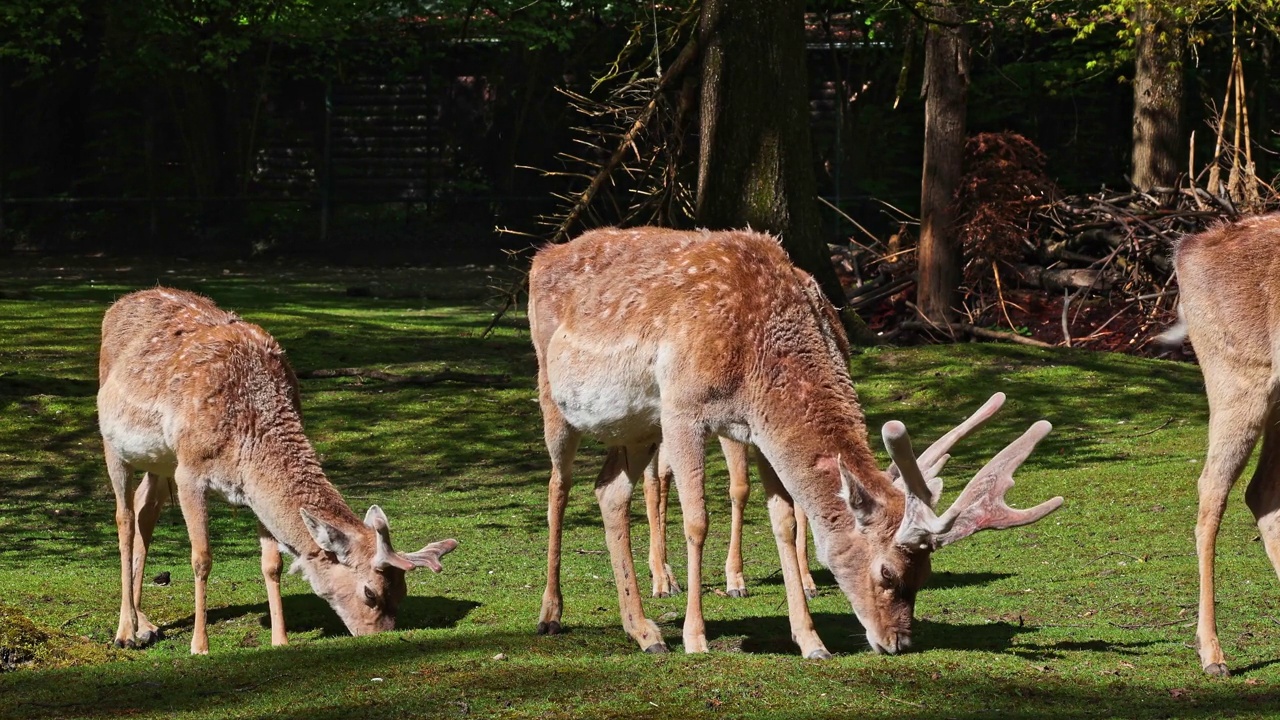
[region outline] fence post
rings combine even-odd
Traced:
[[[324,95],[324,113],[320,189],[320,244],[325,247],[328,243],[332,176],[331,157],[332,86],[332,80],[326,80]]]

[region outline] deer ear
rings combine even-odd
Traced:
[[[837,463],[841,479],[841,489],[838,495],[847,502],[852,510],[859,527],[864,527],[870,524],[879,512],[878,503],[865,489],[855,476],[847,470],[837,457]]]
[[[320,548],[335,555],[340,562],[345,564],[350,553],[352,545],[350,537],[339,528],[311,514],[304,508],[300,508],[300,514],[309,533]]]

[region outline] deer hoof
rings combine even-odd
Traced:
[[[667,598],[671,597],[673,593],[669,592],[659,591],[653,594],[653,597],[658,598]]]
[[[737,598],[743,598],[748,597],[748,591],[744,588],[742,589],[732,589],[728,590],[726,594],[730,597]]]
[[[665,654],[669,652],[668,648],[662,641],[651,645],[645,648],[644,652],[648,654]]]
[[[116,638],[112,644],[115,648],[122,649],[135,649],[137,646],[133,639],[123,639]]]
[[[163,634],[161,630],[158,629],[154,630],[149,630],[141,632],[137,635],[136,640],[138,647],[147,647],[163,639]]]
[[[804,592],[807,599],[812,599],[818,597],[819,593],[818,588],[805,588]]]
[[[824,648],[818,648],[811,651],[806,655],[806,659],[815,660],[827,660],[832,658],[832,655]]]
[[[562,628],[559,622],[555,621],[544,621],[538,623],[537,630],[537,634],[542,635],[556,635],[561,634]]]
[[[1225,664],[1221,663],[1212,663],[1207,665],[1203,668],[1205,673],[1211,676],[1218,677],[1226,677],[1230,674]]]

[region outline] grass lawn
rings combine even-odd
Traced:
[[[896,657],[871,655],[846,601],[825,571],[815,573],[823,592],[810,606],[833,661],[803,661],[791,643],[776,553],[759,490],[749,509],[744,543],[750,598],[719,594],[728,519],[727,477],[717,451],[709,454],[712,525],[703,593],[712,652],[690,657],[679,652],[684,596],[645,601],[676,653],[645,656],[622,631],[601,525],[590,487],[602,457],[598,444],[585,443],[566,523],[564,573],[566,635],[539,638],[534,632],[544,577],[547,461],[535,395],[535,362],[522,315],[511,315],[489,339],[480,340],[503,270],[341,270],[280,265],[115,264],[101,261],[60,268],[0,267],[0,643],[27,617],[39,662],[0,674],[0,718],[153,717],[459,718],[931,717],[1270,717],[1280,712],[1280,590],[1237,486],[1219,541],[1219,628],[1232,678],[1205,678],[1192,648],[1197,592],[1194,550],[1195,484],[1204,450],[1207,410],[1196,366],[1118,356],[983,344],[870,350],[854,358],[851,368],[872,429],[893,417],[905,421],[922,448],[999,389],[1011,398],[994,422],[954,450],[944,505],[987,458],[1038,418],[1048,418],[1056,428],[1021,470],[1009,502],[1023,508],[1060,493],[1066,506],[1035,526],[974,536],[934,556],[934,577],[918,599],[914,652]],[[283,582],[291,646],[272,650],[252,515],[215,502],[211,522],[210,657],[188,656],[193,599],[186,532],[176,507],[163,511],[146,574],[170,571],[171,584],[144,588],[143,606],[168,637],[144,652],[108,651],[120,607],[113,502],[103,466],[94,410],[98,332],[102,313],[114,297],[158,282],[201,292],[274,333],[299,371],[356,366],[410,375],[449,369],[510,376],[502,386],[393,384],[347,378],[302,381],[305,421],[330,478],[359,514],[375,501],[387,511],[400,550],[445,537],[461,540],[442,574],[414,572],[397,631],[355,639],[298,575]],[[643,504],[636,495],[635,553],[644,564]],[[683,574],[683,544],[672,521],[672,564]]]

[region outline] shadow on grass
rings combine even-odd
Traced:
[[[944,623],[917,619],[913,625],[913,651],[943,650],[1008,652],[1013,646],[1016,636],[1038,632],[1037,627],[998,622],[977,625]],[[750,653],[798,655],[798,648],[790,638],[789,620],[785,614],[744,618],[726,621],[708,620],[706,624],[709,643],[716,647]],[[864,631],[853,612],[845,613],[812,613],[814,626],[828,650],[834,653],[849,654],[871,652]]]
[[[439,629],[456,627],[474,608],[481,606],[479,602],[442,597],[408,596],[402,603],[398,613],[396,630]],[[287,632],[291,633],[318,631],[325,637],[342,637],[350,634],[341,620],[324,600],[312,594],[297,594],[282,597]],[[257,614],[260,627],[270,629],[270,618],[266,602],[221,607],[208,611],[208,623],[213,624]],[[163,631],[188,630],[194,625],[194,614],[161,626]]]
[[[812,692],[814,682],[844,694],[786,717],[850,718],[849,702],[872,708],[875,717],[985,719],[993,716],[1051,718],[1110,717],[1155,718],[1266,717],[1280,697],[1266,689],[1188,675],[1181,686],[1117,681],[1110,677],[1021,673],[1013,677],[990,674],[980,667],[935,667],[892,657],[842,658],[823,664],[788,658],[740,658],[722,652],[696,658],[631,654],[616,656],[554,657],[555,663],[541,662],[556,643],[537,642],[525,634],[497,633],[465,639],[471,656],[459,657],[461,639],[447,636],[361,639],[252,650],[161,663],[127,662],[102,666],[0,676],[0,715],[35,719],[48,718],[176,715],[333,718],[475,717],[506,716],[712,717],[775,716],[777,699],[787,694]],[[742,672],[745,664],[756,677],[756,693],[726,694],[724,702],[706,702]],[[475,656],[498,651],[518,654],[503,663]],[[644,686],[665,704],[645,703]],[[692,683],[686,674],[695,668],[702,680]],[[576,656],[579,648],[565,645]]]
[[[983,586],[1014,575],[1010,573],[976,572],[947,572],[933,573],[924,587],[928,589],[946,589]],[[811,574],[820,591],[826,590],[836,594],[841,593],[830,570],[824,569],[811,569]],[[780,586],[784,584],[781,572],[774,572],[762,578],[750,580],[751,584]]]

